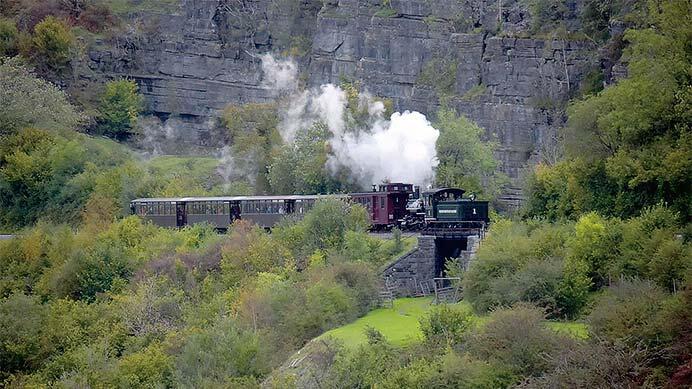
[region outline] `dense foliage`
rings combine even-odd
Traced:
[[[100,113],[99,122],[99,129],[104,134],[119,140],[126,139],[133,134],[137,119],[143,108],[143,97],[138,94],[138,88],[136,83],[131,80],[115,80],[107,83],[104,91],[101,97],[101,102],[99,108]]]
[[[298,130],[295,143],[284,144],[277,129],[280,118],[275,104],[229,105],[221,118],[230,142],[228,172],[217,172],[217,158],[160,157],[145,161],[125,145],[89,134],[123,140],[138,135],[143,100],[132,80],[114,80],[105,84],[93,107],[75,107],[77,99],[46,80],[66,76],[79,34],[106,34],[119,23],[115,13],[177,5],[177,1],[0,0],[0,228],[17,234],[15,239],[0,240],[0,387],[257,387],[261,385],[287,388],[312,380],[321,387],[433,388],[560,387],[686,387],[692,382],[692,253],[690,219],[692,32],[690,1],[585,0],[577,10],[558,0],[526,0],[534,34],[561,39],[576,32],[563,19],[579,10],[582,34],[605,50],[608,62],[623,59],[629,74],[617,80],[594,71],[567,110],[568,122],[562,134],[565,158],[538,165],[528,178],[524,220],[496,219],[469,267],[448,260],[447,274],[460,275],[465,304],[433,306],[419,322],[422,341],[398,345],[373,328],[366,329],[367,345],[345,345],[318,335],[359,318],[375,307],[380,282],[378,271],[412,244],[396,230],[387,241],[367,235],[368,216],[364,207],[335,200],[321,201],[301,220],[286,218],[271,233],[239,220],[223,235],[202,224],[178,230],[158,228],[128,214],[128,202],[135,197],[260,193],[338,192],[353,188],[348,172],[327,172],[328,132],[322,122]],[[439,130],[437,184],[461,187],[491,199],[506,180],[496,172],[496,143],[476,125],[448,108],[440,109],[435,125]],[[424,66],[420,81],[449,100],[458,66],[441,56]],[[348,127],[361,128],[368,117],[358,84],[345,82]],[[290,369],[307,361],[320,365],[308,374],[293,376]],[[577,334],[564,330],[574,323],[577,319],[589,333]],[[461,100],[478,98],[486,88],[481,83]],[[615,24],[631,27],[623,35]],[[381,102],[390,112],[392,101]],[[290,356],[307,344],[298,357]]]
[[[690,98],[692,79],[692,49],[689,44],[692,39],[692,23],[688,17],[692,10],[689,1],[673,0],[660,3],[651,2],[646,18],[650,24],[645,28],[627,31],[623,37],[629,44],[623,53],[628,65],[628,77],[598,93],[572,103],[568,110],[568,124],[564,131],[568,158],[553,166],[539,165],[528,183],[529,199],[526,212],[528,216],[543,216],[553,220],[564,218],[573,219],[584,212],[595,211],[607,216],[628,217],[637,215],[643,209],[661,202],[667,203],[687,219],[691,216],[692,190],[690,175],[692,168],[692,143]]]
[[[54,85],[35,76],[29,67],[25,65],[21,59],[16,58],[0,58],[0,135],[10,134],[21,129],[30,127],[48,130],[73,129],[82,119],[76,108],[68,102],[66,94]]]
[[[438,112],[435,127],[440,129],[440,136],[437,142],[437,154],[439,161],[439,165],[436,170],[436,184],[441,187],[453,187],[464,188],[467,192],[482,195],[487,198],[493,198],[498,195],[502,185],[506,182],[506,177],[497,171],[498,163],[492,154],[497,148],[496,142],[487,142],[482,140],[484,130],[463,116],[458,116],[454,110],[443,108]]]
[[[294,350],[324,331],[350,321],[368,311],[374,303],[376,283],[374,269],[395,254],[393,242],[382,242],[363,233],[367,219],[363,208],[332,200],[319,203],[302,222],[288,222],[272,235],[248,223],[239,222],[224,236],[200,225],[178,231],[158,228],[131,216],[113,223],[93,220],[76,233],[65,225],[43,223],[24,231],[18,238],[0,243],[0,304],[2,379],[18,385],[39,384],[106,386],[147,386],[254,385]],[[363,240],[370,255],[359,257],[349,240]]]
[[[669,209],[659,206],[647,210],[639,217],[627,220],[606,219],[594,213],[584,215],[575,223],[550,224],[533,222],[525,223],[502,221],[494,225],[492,234],[479,249],[477,256],[478,260],[464,275],[463,283],[467,298],[480,312],[522,301],[532,303],[545,309],[550,317],[577,316],[588,302],[590,293],[621,279],[638,278],[651,280],[665,290],[673,291],[687,284],[692,271],[692,248],[686,235],[681,235],[677,215]]]

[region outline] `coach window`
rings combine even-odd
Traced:
[[[384,197],[380,197],[380,208],[383,209],[385,208],[385,199]]]

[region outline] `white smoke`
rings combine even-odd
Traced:
[[[388,121],[384,118],[385,106],[366,92],[360,93],[358,101],[358,111],[367,112],[366,126],[357,127],[354,120],[349,120],[348,100],[346,92],[339,87],[332,84],[324,84],[319,89],[304,91],[296,91],[288,100],[288,106],[281,114],[280,132],[284,141],[291,144],[299,131],[310,127],[318,121],[326,124],[331,134],[330,144],[332,152],[327,161],[327,167],[333,174],[345,168],[353,173],[355,179],[363,186],[384,181],[413,183],[423,185],[431,182],[437,162],[435,146],[439,133],[429,122],[423,114],[416,112],[393,113]],[[262,57],[265,80],[283,80],[273,85],[298,85],[297,80],[293,81],[286,78],[288,73],[285,69],[295,69],[294,77],[297,77],[297,68],[293,62],[288,60],[293,66],[287,66],[284,61],[278,61],[268,54]],[[284,63],[282,67],[277,68],[276,63]],[[277,69],[279,74],[268,74]]]
[[[434,129],[422,113],[405,111],[404,113],[393,113],[389,121],[378,120],[370,130],[357,133],[346,133],[341,136],[335,136],[331,141],[333,152],[328,161],[328,166],[331,171],[336,171],[342,166],[348,167],[360,180],[362,184],[387,181],[411,183],[422,185],[429,183],[433,177],[433,169],[437,164],[435,145],[440,132]]]
[[[180,145],[185,135],[182,122],[174,116],[163,122],[157,116],[140,116],[137,123],[137,127],[141,134],[139,141],[139,145],[144,151],[144,157],[149,158],[153,158],[162,155],[179,153]]]
[[[264,87],[278,93],[285,91],[293,91],[297,89],[298,85],[298,69],[296,64],[292,59],[278,60],[270,54],[265,54],[260,57],[262,64],[262,69],[265,76],[263,83]]]
[[[217,151],[216,156],[219,161],[216,170],[217,174],[224,180],[224,189],[228,190],[233,182],[238,181],[247,181],[251,186],[255,185],[256,177],[257,155],[255,151],[249,152],[242,156],[234,155],[233,151],[231,146],[224,146]]]
[[[232,154],[230,146],[223,146],[219,151],[217,157],[219,161],[217,168],[217,172],[222,178],[226,184],[227,187],[231,181],[234,177],[236,173],[236,164],[235,159]]]

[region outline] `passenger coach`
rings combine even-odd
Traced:
[[[316,200],[323,197],[346,198],[346,195],[332,195],[328,196],[312,195],[291,195],[287,196],[248,196],[214,197],[158,198],[141,198],[131,201],[131,212],[157,225],[168,227],[182,227],[198,223],[206,222],[218,229],[224,230],[237,219],[249,220],[264,228],[270,228],[286,215],[302,215],[306,213],[313,207]]]

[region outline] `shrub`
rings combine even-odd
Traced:
[[[331,281],[324,280],[309,287],[306,291],[306,303],[305,322],[308,333],[316,335],[327,330],[348,322],[356,318],[356,302],[344,287]],[[310,326],[315,330],[310,330]]]
[[[78,23],[89,31],[95,33],[100,32],[116,24],[117,20],[107,5],[103,4],[90,4],[79,14]]]
[[[351,263],[346,262],[335,264],[324,271],[331,274],[335,282],[343,286],[352,298],[357,307],[355,316],[359,316],[365,314],[371,309],[375,299],[377,288],[377,275],[367,264]]]
[[[248,277],[257,273],[274,271],[279,272],[283,270],[289,271],[294,269],[294,263],[293,258],[289,250],[282,246],[280,242],[256,226],[246,221],[238,221],[231,226],[229,240],[222,246],[222,259],[221,266],[225,279],[232,284],[236,284]]]
[[[548,31],[555,28],[566,18],[568,9],[565,5],[564,0],[530,0],[529,4],[532,20],[532,31],[535,33]]]
[[[141,351],[125,356],[118,361],[117,372],[118,387],[170,387],[172,383],[173,363],[172,359],[165,351],[159,343],[154,343]]]
[[[10,57],[16,55],[18,49],[18,45],[19,33],[13,21],[9,19],[0,18],[0,57]]]
[[[22,129],[31,127],[49,130],[56,129],[71,129],[78,125],[83,118],[77,112],[75,107],[70,104],[65,93],[52,84],[35,76],[30,69],[17,57],[10,59],[0,59],[0,101],[4,101],[0,108],[0,135],[14,133]]]
[[[449,351],[441,358],[440,387],[471,388],[496,388],[507,387],[511,385],[515,378],[511,371],[506,366],[496,363],[479,360],[467,354],[460,355],[453,351]]]
[[[569,243],[569,256],[571,261],[584,263],[587,267],[587,274],[591,279],[595,288],[599,288],[607,282],[611,273],[610,266],[615,262],[618,255],[618,226],[616,221],[612,220],[606,220],[596,213],[591,213],[581,216],[575,226],[575,236]]]
[[[388,376],[391,371],[401,366],[402,361],[400,359],[401,351],[384,340],[383,337],[373,336],[369,336],[369,343],[358,347],[355,351],[351,352],[345,350],[338,353],[325,380],[325,387],[330,388],[364,388],[373,387],[383,380]]]
[[[59,71],[63,69],[70,60],[70,49],[73,43],[74,38],[68,26],[63,22],[52,16],[48,16],[34,27],[34,32],[32,40],[33,45],[32,50],[33,58],[42,70],[48,70]]]
[[[111,290],[113,286],[122,286],[133,272],[133,266],[127,252],[123,247],[110,245],[106,242],[98,242],[91,247],[82,248],[72,253],[67,261],[52,271],[49,288],[53,295],[59,297],[70,297],[87,301],[93,301],[99,293]]]
[[[529,376],[539,375],[547,369],[546,354],[552,354],[561,348],[561,337],[554,332],[546,328],[543,322],[544,317],[541,311],[530,306],[518,305],[513,308],[496,310],[491,314],[488,322],[470,335],[467,345],[469,352],[474,356],[485,360],[499,362],[518,375]]]
[[[163,278],[154,277],[143,280],[133,287],[133,291],[127,294],[116,296],[115,301],[120,307],[123,322],[129,334],[136,336],[145,336],[150,335],[161,336],[177,328],[181,323],[183,295],[181,291],[173,288],[167,280]]]
[[[317,202],[314,207],[305,217],[303,221],[305,228],[306,245],[312,252],[316,249],[329,250],[333,249],[340,250],[343,246],[346,231],[365,231],[369,223],[367,211],[360,205],[350,205],[340,200],[334,199],[324,199]]]
[[[521,301],[533,303],[538,307],[545,309],[547,314],[552,317],[556,317],[560,315],[561,310],[558,301],[558,291],[563,275],[563,262],[560,260],[548,260],[539,262],[530,262],[513,276],[511,286],[508,290],[511,296],[516,296],[517,301]]]
[[[565,349],[554,355],[550,355],[548,361],[552,368],[547,373],[539,377],[532,377],[519,385],[520,388],[542,388],[561,387],[584,388],[626,388],[639,386],[633,379],[644,371],[646,355],[642,350],[631,350],[620,344],[613,344],[605,342],[586,342]]]
[[[46,356],[41,343],[41,337],[43,333],[43,324],[45,320],[45,310],[37,299],[23,294],[16,294],[0,300],[0,364],[2,368],[0,372],[0,380],[7,379],[9,374],[35,369]]]
[[[440,365],[438,360],[417,359],[404,367],[390,372],[384,378],[382,382],[374,387],[380,387],[388,389],[403,388],[424,388],[437,387],[441,378],[439,373]]]
[[[261,377],[269,371],[267,355],[258,335],[241,330],[230,318],[223,318],[208,328],[192,332],[185,340],[179,353],[175,358],[175,381],[177,385],[188,387],[206,387],[223,386],[230,380],[241,377]]]
[[[472,323],[472,317],[470,312],[445,305],[440,305],[431,309],[427,315],[420,319],[420,327],[426,341],[432,345],[442,346],[449,345],[453,345],[461,343],[463,335],[470,327]]]
[[[101,132],[116,139],[121,140],[126,139],[134,134],[134,130],[138,116],[143,108],[143,98],[138,92],[137,84],[132,80],[115,80],[107,83],[104,93],[102,94],[99,109],[99,128]]]
[[[646,281],[634,280],[632,281],[622,281],[611,287],[598,299],[588,319],[591,329],[597,335],[609,340],[621,340],[631,344],[643,341],[650,344],[656,342],[656,332],[655,325],[657,313],[661,308],[661,304],[666,295],[659,288]]]

